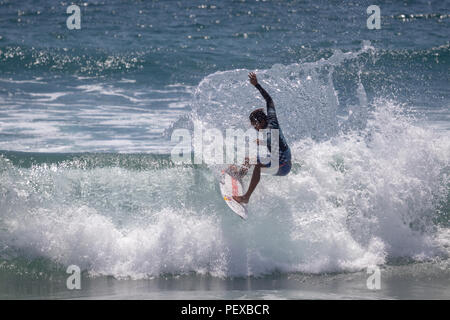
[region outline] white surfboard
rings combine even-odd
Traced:
[[[220,182],[220,189],[223,197],[228,206],[238,215],[243,219],[247,219],[247,209],[245,204],[241,204],[233,199],[233,196],[242,195],[243,193],[243,189],[242,185],[240,181],[224,171],[222,171]]]

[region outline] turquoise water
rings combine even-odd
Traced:
[[[326,1],[81,1],[81,30],[66,29],[67,3],[54,1],[0,1],[0,298],[352,298],[448,298],[450,156],[449,24],[450,1],[381,1],[381,30],[366,29],[368,2]],[[249,128],[248,113],[263,102],[247,81],[247,72],[256,70],[263,87],[273,96],[282,128],[293,153],[293,170],[286,178],[263,177],[250,202],[248,222],[236,218],[221,199],[214,166],[172,163],[172,131],[201,123],[207,128]],[[75,264],[83,270],[83,289],[77,292],[65,290],[66,267]],[[381,267],[382,290],[367,290],[366,269],[373,264]]]

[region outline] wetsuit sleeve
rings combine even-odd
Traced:
[[[267,113],[268,123],[270,127],[275,129],[280,127],[279,126],[274,105],[274,103],[271,97],[266,91],[259,83],[255,87],[257,88],[263,97],[266,101],[267,105]]]

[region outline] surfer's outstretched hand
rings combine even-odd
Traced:
[[[255,86],[258,84],[257,78],[255,73],[254,72],[250,72],[248,76],[250,80],[250,83]]]

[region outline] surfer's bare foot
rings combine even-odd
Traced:
[[[233,199],[239,203],[243,203],[244,204],[248,203],[249,200],[248,197],[242,196],[233,196]]]
[[[246,167],[242,167],[239,171],[239,176],[242,177],[246,175],[248,171],[248,168]]]
[[[239,169],[234,165],[230,165],[227,170],[230,175],[234,177],[237,177],[239,174]]]
[[[248,171],[249,167],[250,169],[249,158],[247,157],[246,156],[245,161],[244,163],[239,170],[239,176],[242,177],[246,175]],[[237,171],[237,166],[236,169]]]
[[[227,171],[230,175],[239,180],[241,179],[247,174],[249,167],[248,167],[244,165],[240,167],[239,167],[235,165],[232,165],[228,167]]]

